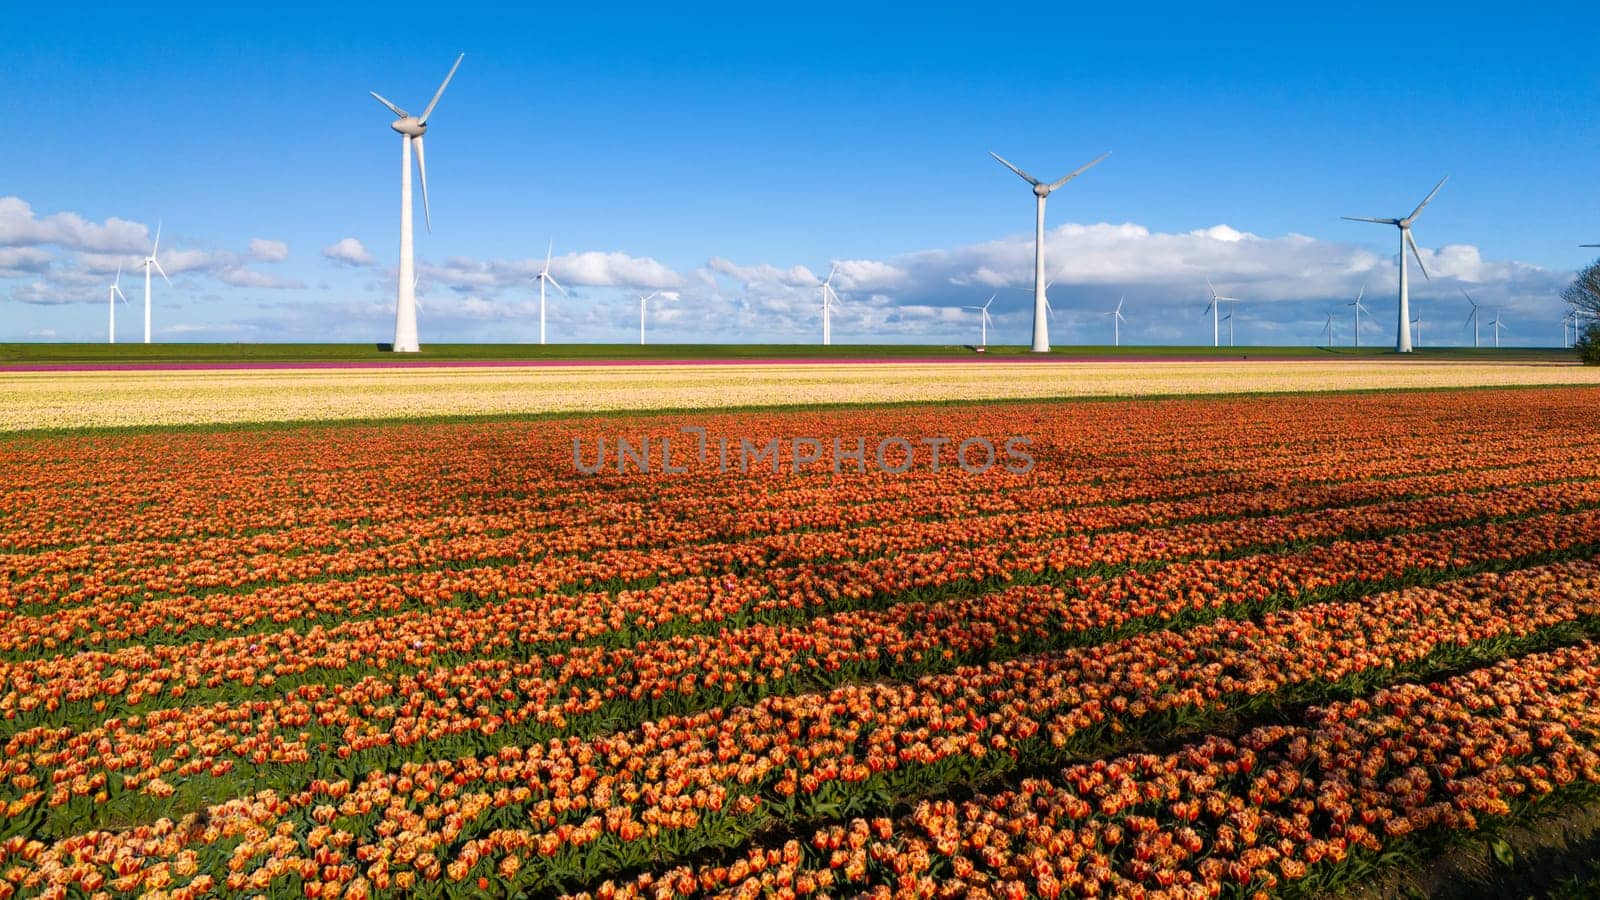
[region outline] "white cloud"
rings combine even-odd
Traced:
[[[28,332],[28,337],[49,339],[57,337],[57,333],[54,329],[46,328],[44,329],[32,330]]]
[[[282,262],[288,259],[289,251],[287,243],[282,241],[257,238],[253,238],[248,246],[251,257],[260,262]]]
[[[653,258],[628,256],[625,252],[589,252],[565,255],[551,262],[551,273],[559,279],[578,285],[604,287],[624,287],[653,289],[672,288],[683,284],[682,276]]]
[[[321,250],[324,256],[339,263],[354,266],[367,266],[373,263],[374,259],[370,252],[365,248],[361,241],[353,237],[347,237]]]
[[[100,224],[95,224],[72,212],[57,213],[41,218],[37,217],[29,203],[15,196],[0,197],[0,246],[56,245],[67,249],[106,252],[134,252],[142,250],[149,245],[150,235],[146,225],[113,217]]]
[[[232,286],[271,289],[301,289],[305,285],[297,280],[281,278],[237,265],[222,268],[216,277],[224,283]]]
[[[0,247],[0,277],[19,277],[42,274],[50,268],[53,257],[49,252],[33,247]]]

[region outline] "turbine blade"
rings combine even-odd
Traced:
[[[369,91],[370,94],[397,116],[401,118],[409,117],[409,113],[375,92]]]
[[[1406,234],[1407,242],[1415,257],[1420,268],[1426,279],[1431,280],[1431,275],[1429,275],[1423,262],[1417,245],[1408,228]]]
[[[429,199],[424,151],[424,139],[422,134],[410,139],[415,142],[415,147],[425,211],[425,221],[428,230],[431,234],[431,211],[429,205]]]
[[[170,279],[164,269],[161,265],[158,259],[152,256],[151,261],[167,283],[171,285]]]
[[[545,265],[543,271],[548,272],[549,267],[553,253],[553,237],[552,237],[547,248],[547,256]]]
[[[116,295],[119,296],[124,303],[128,302],[126,296],[119,286],[113,285],[113,289]]]
[[[1052,183],[1048,186],[1049,190],[1053,191],[1059,188],[1069,181],[1101,162],[1111,154],[1108,151],[1076,170],[1063,177],[1057,181]]]
[[[1363,285],[1358,294],[1358,296],[1355,301],[1356,305],[1360,305],[1361,301],[1364,296],[1364,292],[1366,285],[1365,281]]]
[[[990,155],[1029,183],[1036,186],[1040,184],[1040,181],[1022,170],[997,154],[991,151]]]
[[[831,284],[831,281],[837,271],[837,264],[835,262],[830,268],[828,276],[821,284],[825,289]]]
[[[114,281],[113,287],[120,285],[120,277],[123,266],[119,261],[119,264]]]
[[[159,241],[162,228],[162,221],[158,219],[158,228],[152,246],[151,256],[154,257],[157,253],[159,246]]]
[[[1448,175],[1441,179],[1431,192],[1418,205],[1409,216],[1406,217],[1405,221],[1409,222],[1414,220],[1423,209],[1434,197],[1439,191],[1450,176]]]
[[[1208,277],[1206,281],[1209,291],[1211,294],[1214,302],[1217,296],[1214,286],[1210,281]]]
[[[546,273],[543,277],[547,280],[565,296],[570,297],[570,294],[551,276]]]
[[[997,293],[991,295],[987,302],[981,307],[985,310],[987,310],[997,296]]]
[[[1389,218],[1360,217],[1342,216],[1340,218],[1345,220],[1365,222],[1393,225],[1398,225],[1401,220]]]
[[[460,65],[464,57],[464,53],[460,54],[444,80],[422,114],[419,119],[420,123],[425,124]]]

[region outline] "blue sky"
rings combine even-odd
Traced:
[[[812,342],[819,338],[817,291],[806,285],[839,261],[837,341],[973,342],[977,319],[958,309],[1004,285],[1031,283],[1032,199],[1028,187],[985,155],[991,149],[1048,179],[1105,152],[1107,161],[1054,195],[1049,204],[1056,344],[1109,342],[1106,311],[1126,294],[1125,343],[1196,343],[1209,340],[1205,277],[1240,298],[1236,332],[1242,344],[1320,341],[1326,313],[1338,310],[1336,340],[1350,339],[1349,311],[1342,305],[1364,285],[1375,320],[1362,342],[1393,341],[1394,230],[1340,221],[1338,215],[1403,216],[1442,175],[1452,176],[1415,228],[1434,280],[1412,269],[1424,344],[1469,342],[1462,287],[1505,316],[1508,342],[1553,345],[1561,338],[1557,293],[1600,239],[1600,76],[1590,62],[1593,20],[1579,6],[1482,13],[1455,6],[1072,8],[1060,4],[932,13],[923,7],[813,4],[786,14],[752,5],[501,11],[459,5],[392,14],[278,7],[249,14],[192,7],[10,11],[0,53],[0,339],[105,340],[105,286],[119,261],[131,266],[163,219],[162,257],[176,284],[154,295],[157,340],[385,340],[392,331],[399,139],[368,89],[414,109],[424,105],[458,51],[468,57],[429,124],[434,232],[418,231],[422,341],[513,340],[536,336],[536,296],[528,280],[552,236],[555,271],[574,295],[550,301],[552,340],[637,341],[637,290],[677,295],[652,305],[651,339]],[[999,291],[997,344],[1026,341],[1025,291]],[[137,279],[123,274],[134,308],[119,311],[119,341],[137,339]]]

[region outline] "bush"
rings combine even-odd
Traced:
[[[1577,342],[1576,346],[1583,364],[1600,366],[1600,320],[1588,325],[1581,339]]]

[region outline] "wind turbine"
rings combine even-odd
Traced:
[[[987,327],[992,321],[989,311],[989,307],[997,296],[997,293],[991,295],[987,302],[981,306],[963,306],[962,309],[966,309],[975,310],[980,312],[980,321],[981,333],[980,347],[986,348],[987,344]]]
[[[1500,348],[1500,333],[1503,325],[1500,319],[1500,310],[1497,308],[1495,312],[1495,317],[1489,324],[1494,328],[1495,346],[1496,350]]]
[[[1562,319],[1563,335],[1563,342],[1562,346],[1564,349],[1575,344],[1578,326],[1578,316],[1575,308],[1569,310]],[[1572,344],[1569,344],[1568,335],[1569,324],[1574,335]]]
[[[171,286],[170,279],[157,259],[159,240],[162,224],[158,219],[158,229],[154,239],[151,252],[142,261],[144,272],[144,344],[151,344],[151,267],[159,271],[165,281]]]
[[[1364,296],[1365,283],[1358,293],[1358,297],[1348,305],[1354,307],[1355,315],[1355,329],[1354,346],[1359,349],[1359,340],[1361,320],[1361,315],[1363,311],[1370,313],[1361,301]]]
[[[1410,322],[1415,329],[1415,345],[1419,347],[1422,345],[1422,330],[1423,320],[1419,311]]]
[[[1408,302],[1408,280],[1405,256],[1408,246],[1418,263],[1419,268],[1427,279],[1431,280],[1422,261],[1415,241],[1411,234],[1411,226],[1420,213],[1447,181],[1449,176],[1445,176],[1411,213],[1403,219],[1341,216],[1346,220],[1392,225],[1398,227],[1400,236],[1399,275],[1399,301],[1396,351],[1402,353],[1411,352],[1410,317]]]
[[[1114,347],[1120,347],[1120,325],[1125,319],[1121,311],[1126,296],[1119,297],[1119,301],[1115,309],[1111,312],[1104,314],[1113,317],[1114,331]]]
[[[1333,338],[1333,313],[1327,313],[1327,319],[1325,324],[1326,346],[1331,349]]]
[[[831,281],[838,269],[835,263],[830,270],[827,280],[818,281],[818,286],[821,292],[822,306],[823,346],[831,345],[831,310],[839,301],[838,295],[831,286]]]
[[[1032,185],[1036,201],[1035,291],[1031,352],[1041,353],[1050,352],[1050,344],[1047,320],[1048,310],[1044,255],[1044,230],[1046,201],[1049,195],[1108,156],[1109,151],[1053,183],[1043,183],[991,151],[991,156]]]
[[[116,318],[115,311],[116,301],[119,297],[125,303],[129,302],[120,287],[120,275],[123,267],[119,264],[115,280],[112,285],[108,286],[108,296],[109,326],[108,331],[109,339],[108,343],[116,344]]]
[[[640,344],[645,345],[645,335],[646,307],[649,300],[659,295],[659,291],[647,295],[639,294],[640,308]]]
[[[427,121],[465,56],[463,52],[457,60],[420,116],[413,116],[375,92],[368,92],[398,117],[390,127],[403,137],[399,267],[398,278],[395,334],[392,348],[393,352],[418,352],[420,348],[417,335],[413,240],[412,155],[414,143],[424,203],[426,225],[431,233],[431,212],[429,208],[423,137],[427,129]]]
[[[545,286],[547,282],[552,285],[566,297],[571,297],[565,290],[549,273],[549,269],[553,252],[553,237],[547,249],[547,257],[544,265],[535,277],[539,284],[539,343],[543,346],[546,342],[545,314],[546,310]]]
[[[1472,325],[1474,333],[1474,349],[1480,348],[1479,333],[1479,306],[1462,287],[1460,289],[1463,295],[1468,301],[1472,308],[1470,313],[1463,327],[1468,324]]]
[[[1224,298],[1224,302],[1229,302],[1234,304],[1226,315],[1221,319],[1229,324],[1230,349],[1235,346],[1235,340],[1233,320],[1236,312],[1238,300],[1233,300]]]
[[[1207,283],[1212,299],[1202,314],[1211,313],[1213,317],[1214,335],[1214,347],[1220,347],[1220,306],[1222,302],[1240,302],[1234,298],[1219,296],[1208,278]],[[1230,323],[1230,346],[1232,346],[1232,328],[1231,321],[1232,313],[1230,312],[1227,319]]]

